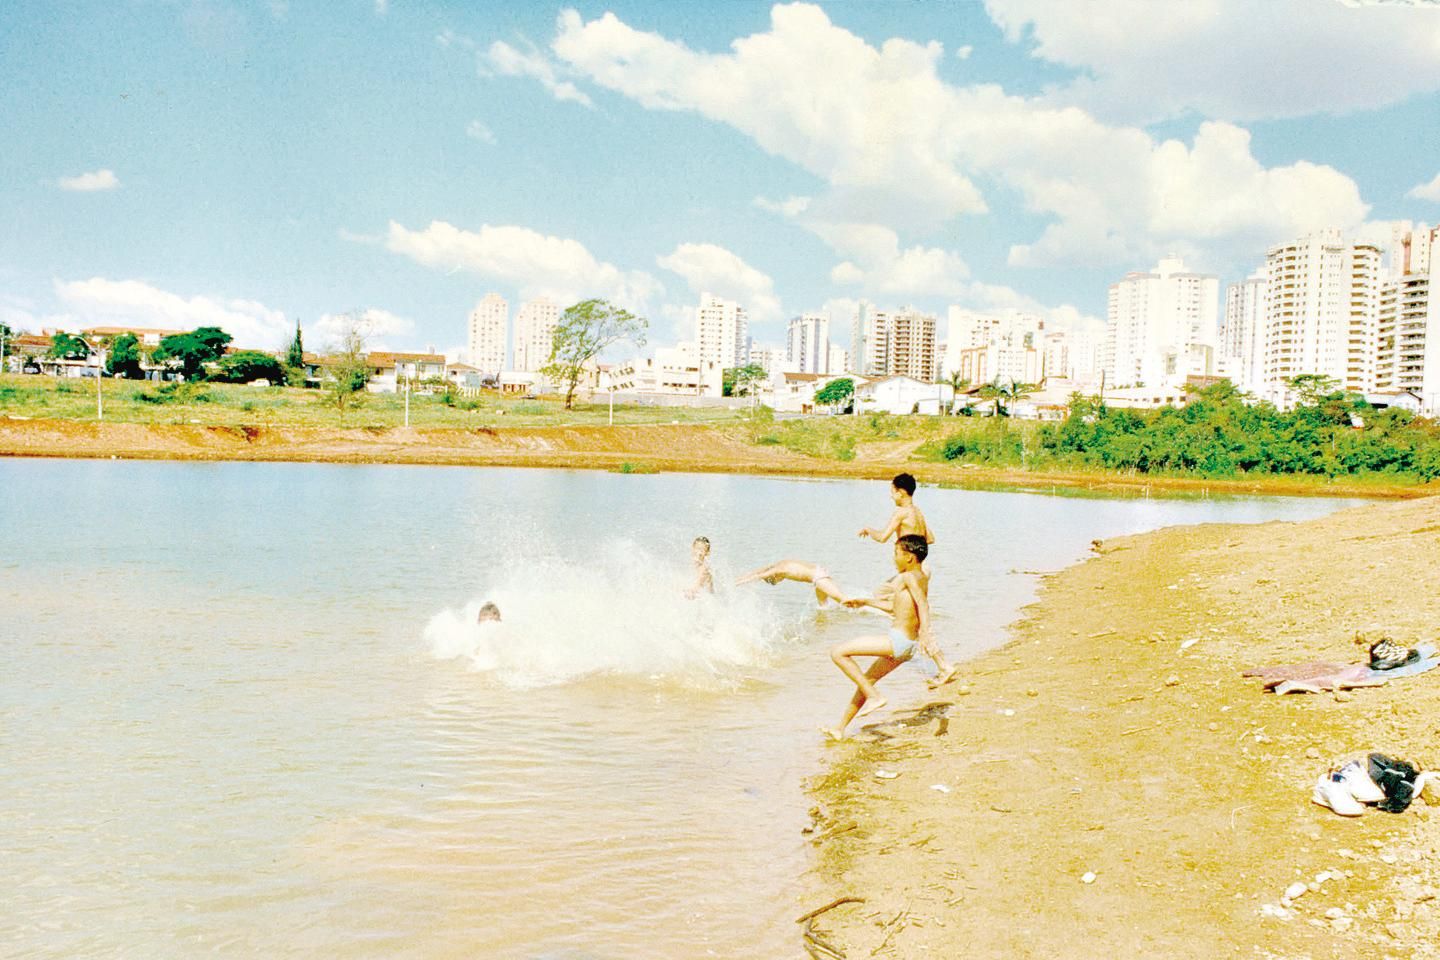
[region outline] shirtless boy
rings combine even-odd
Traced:
[[[843,739],[849,723],[884,707],[888,701],[878,693],[874,684],[913,656],[917,646],[933,659],[940,671],[941,683],[954,677],[955,669],[945,659],[931,637],[928,592],[929,579],[921,567],[927,553],[927,545],[922,535],[908,534],[898,537],[894,549],[894,561],[897,572],[893,592],[886,599],[855,598],[845,602],[852,607],[873,606],[891,613],[892,619],[888,636],[866,636],[842,643],[832,648],[831,657],[839,669],[855,683],[857,689],[837,727],[825,730],[826,735],[836,740]],[[868,655],[875,658],[868,670],[862,671],[853,658]]]
[[[923,515],[913,501],[916,484],[915,478],[908,473],[901,473],[893,479],[891,489],[892,500],[897,506],[887,525],[879,531],[866,526],[859,531],[858,536],[882,543],[887,542],[892,536],[899,537],[914,535],[922,537],[928,545],[936,542]]]
[[[817,603],[822,606],[829,600],[844,604],[850,601],[825,568],[817,564],[796,560],[783,560],[743,575],[736,582],[737,586],[758,580],[774,585],[786,580],[812,584],[815,590]]]
[[[688,599],[694,599],[704,592],[714,593],[713,575],[708,563],[708,558],[710,551],[710,543],[707,537],[699,536],[692,543],[692,558],[696,571],[696,579],[683,595]]]

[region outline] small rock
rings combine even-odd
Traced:
[[[1392,854],[1382,854],[1379,859],[1384,863],[1391,866],[1397,862],[1397,857]]]
[[[1167,687],[1173,687],[1179,685],[1180,681],[1179,677],[1175,675],[1171,675],[1165,679],[1164,684]]]
[[[898,778],[899,774],[896,772],[885,770],[877,769],[874,774],[875,778],[886,780],[893,780]]]
[[[931,785],[930,789],[947,794],[950,792],[950,788],[944,784],[937,783]]]
[[[958,696],[967,696],[971,694],[971,687],[966,684],[962,684],[957,687],[955,691]]]
[[[1007,708],[1000,711],[1003,715],[1007,717],[1011,717],[1015,715],[1015,710]]]
[[[1339,690],[1334,692],[1334,700],[1338,702],[1348,702],[1353,699],[1353,695],[1347,691]]]
[[[1087,884],[1093,884],[1096,879],[1096,874],[1092,872],[1087,872],[1080,878],[1082,883]]]
[[[1321,755],[1319,750],[1315,747],[1311,747],[1306,750],[1305,755],[1307,759],[1318,759]]]
[[[1207,726],[1210,731],[1215,731],[1219,729],[1219,723],[1212,721]]]
[[[1343,909],[1339,907],[1331,907],[1325,911],[1325,917],[1328,919],[1335,920],[1345,918],[1345,913]]]
[[[1026,690],[1026,696],[1033,698],[1039,696],[1039,690],[1032,688]]]
[[[1302,882],[1296,881],[1286,888],[1283,895],[1284,899],[1292,901],[1304,895],[1307,891],[1307,885]]]

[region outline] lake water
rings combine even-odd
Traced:
[[[887,483],[428,467],[0,460],[0,863],[8,886],[0,902],[0,955],[26,957],[320,956],[342,958],[768,958],[797,956],[798,883],[807,866],[805,781],[826,756],[817,727],[835,721],[851,690],[825,655],[830,643],[884,626],[872,613],[815,610],[812,592],[798,584],[728,588],[736,573],[786,556],[825,562],[843,586],[872,587],[890,573],[890,547],[855,539],[860,525],[881,525],[891,508]],[[1338,508],[1340,501],[1089,499],[922,488],[918,498],[939,538],[933,557],[937,637],[955,659],[995,645],[1035,586],[1029,571],[1058,569],[1086,555],[1091,539],[1182,523],[1310,518]],[[681,600],[692,537],[710,537],[721,595],[694,603]],[[923,675],[908,667],[884,682],[895,706],[921,697]],[[497,601],[505,622],[484,634],[469,624],[481,600]]]

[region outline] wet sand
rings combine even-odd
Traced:
[[[1385,632],[1409,645],[1440,635],[1440,497],[1407,503],[1369,505],[1305,523],[1177,528],[1103,543],[1097,556],[1048,579],[1007,646],[965,665],[960,682],[833,750],[831,767],[812,784],[814,867],[799,914],[849,895],[865,899],[828,910],[812,922],[811,956],[1056,958],[1167,957],[1429,957],[1440,955],[1440,809],[1418,801],[1403,815],[1372,811],[1357,819],[1340,818],[1310,800],[1314,779],[1336,760],[1375,749],[1428,767],[1439,762],[1440,671],[1346,694],[1275,696],[1240,674],[1245,667],[1319,659],[1347,662],[1365,658],[1356,631]],[[1345,873],[1299,898],[1289,919],[1262,914],[1294,880],[1311,881],[1325,870]]]

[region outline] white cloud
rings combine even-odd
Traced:
[[[804,196],[794,196],[778,201],[774,201],[762,196],[757,196],[754,201],[755,206],[766,211],[788,217],[796,217],[807,210],[812,198]]]
[[[1417,185],[1408,192],[1406,196],[1418,199],[1440,202],[1440,173],[1435,178],[1428,182]]]
[[[955,54],[956,58],[962,60],[967,60],[973,53],[973,46],[969,45],[964,45],[956,49]]]
[[[447,27],[441,33],[436,35],[436,43],[443,48],[448,48],[455,46],[470,50],[474,49],[476,45],[474,39],[458,33]]]
[[[760,322],[782,319],[783,311],[775,292],[772,278],[747,263],[731,251],[713,244],[683,243],[669,254],[657,258],[658,265],[683,277],[693,293],[707,292],[739,302],[753,321]]]
[[[492,130],[484,123],[477,119],[470,122],[466,128],[466,132],[467,136],[478,141],[490,144],[496,144],[496,137]]]
[[[139,327],[186,330],[202,326],[217,326],[231,334],[236,346],[272,349],[280,348],[293,333],[293,325],[282,312],[255,301],[236,299],[223,299],[201,295],[186,297],[160,289],[139,280],[115,281],[97,277],[79,281],[55,281],[56,296],[85,324],[114,325],[129,323]]]
[[[1253,256],[1254,248],[1322,226],[1355,227],[1369,211],[1353,181],[1332,168],[1305,162],[1266,168],[1251,153],[1248,131],[1229,123],[1206,122],[1191,143],[1156,140],[1140,128],[1104,124],[1079,107],[1012,95],[995,85],[952,86],[939,79],[940,46],[893,38],[875,47],[831,22],[821,8],[799,3],[774,7],[770,31],[737,39],[724,54],[698,53],[673,40],[631,28],[611,14],[586,22],[574,10],[562,13],[552,51],[580,74],[651,109],[689,111],[732,126],[773,154],[786,158],[829,183],[830,192],[807,203],[803,211],[810,224],[863,224],[928,234],[955,216],[987,209],[976,183],[991,183],[1016,192],[1029,212],[1051,220],[1040,236],[1011,250],[1011,263],[1020,265],[1129,263],[1173,250],[1209,253],[1212,259]],[[957,267],[929,248],[897,246],[891,268],[876,277],[875,266],[850,256],[839,273],[846,282],[885,281],[897,288],[933,286]],[[766,200],[759,205],[785,212],[784,205]]]
[[[434,221],[422,230],[411,230],[391,220],[385,247],[424,265],[453,272],[462,270],[519,287],[522,297],[548,296],[565,306],[587,297],[602,297],[639,312],[661,287],[650,274],[640,271],[624,271],[611,264],[599,261],[577,240],[541,234],[528,228],[506,225],[482,225],[478,231],[463,230],[443,221]]]
[[[1033,57],[1081,70],[1079,79],[1052,92],[1057,101],[1081,105],[1111,119],[1138,122],[1196,112],[1205,117],[1239,121],[1369,109],[1400,102],[1411,95],[1440,89],[1440,17],[1436,10],[1398,4],[1368,4],[1361,9],[1323,0],[1197,0],[1179,3],[1150,0],[1106,0],[1103,5],[1035,0],[985,0],[988,14],[1012,42],[1033,41]]]
[[[374,10],[377,15],[383,16],[388,12],[389,0],[374,0]]]
[[[575,102],[587,107],[594,107],[591,99],[572,82],[559,78],[554,64],[537,52],[525,53],[501,41],[495,41],[483,57],[484,64],[497,73],[506,76],[527,76],[535,79],[558,100]]]
[[[367,350],[394,350],[396,338],[406,338],[414,333],[414,321],[374,307],[352,313],[325,313],[305,331],[307,337],[318,349],[328,351],[341,349],[344,337],[353,325],[362,336]]]
[[[120,184],[118,177],[109,169],[102,169],[96,171],[84,173],[73,177],[62,177],[57,182],[60,189],[78,192],[91,192],[112,190],[118,188]]]

